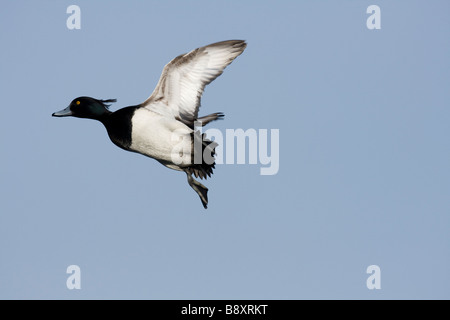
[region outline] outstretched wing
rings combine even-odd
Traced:
[[[171,115],[180,120],[190,125],[197,119],[201,96],[204,90],[205,86],[221,75],[224,69],[238,56],[243,52],[246,47],[245,41],[239,40],[230,40],[212,44],[198,48],[186,54],[183,54],[175,58],[164,67],[162,74],[156,87],[151,96],[143,103],[140,106],[165,115]]]

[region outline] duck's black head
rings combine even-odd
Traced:
[[[116,99],[101,100],[89,97],[78,97],[72,101],[68,107],[60,111],[53,113],[52,116],[59,117],[71,116],[75,117],[84,118],[88,118],[97,120],[101,120],[104,116],[112,113],[108,109],[111,103],[116,102]]]

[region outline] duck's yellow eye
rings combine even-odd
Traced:
[[[78,100],[76,102],[77,105],[80,105],[81,102]]]

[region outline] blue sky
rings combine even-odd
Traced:
[[[0,169],[0,298],[73,299],[450,299],[450,169],[450,108],[450,42],[449,1],[189,1],[7,1],[0,13],[1,116],[0,137],[2,157]],[[248,49],[207,88],[203,96],[200,115],[223,111],[226,120],[210,124],[208,128],[227,129],[280,129],[280,170],[275,176],[260,176],[260,165],[218,165],[212,178],[204,182],[209,188],[209,208],[205,212],[197,196],[187,184],[185,175],[165,168],[152,159],[124,151],[111,144],[102,125],[92,120],[50,117],[52,112],[65,108],[74,97],[85,95],[103,99],[118,98],[113,110],[143,102],[154,89],[164,65],[179,54],[210,43],[230,39],[246,39]],[[68,30],[66,8],[74,3],[81,8],[81,30]],[[374,3],[381,8],[381,30],[368,30],[366,8]],[[377,264],[381,270],[381,290],[368,290],[366,267]],[[67,266],[78,265],[81,270],[81,290],[67,290]]]

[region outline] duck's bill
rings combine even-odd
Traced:
[[[55,117],[59,117],[72,116],[73,115],[71,109],[70,111],[70,107],[68,107],[60,111],[56,112],[55,112],[51,115]]]

